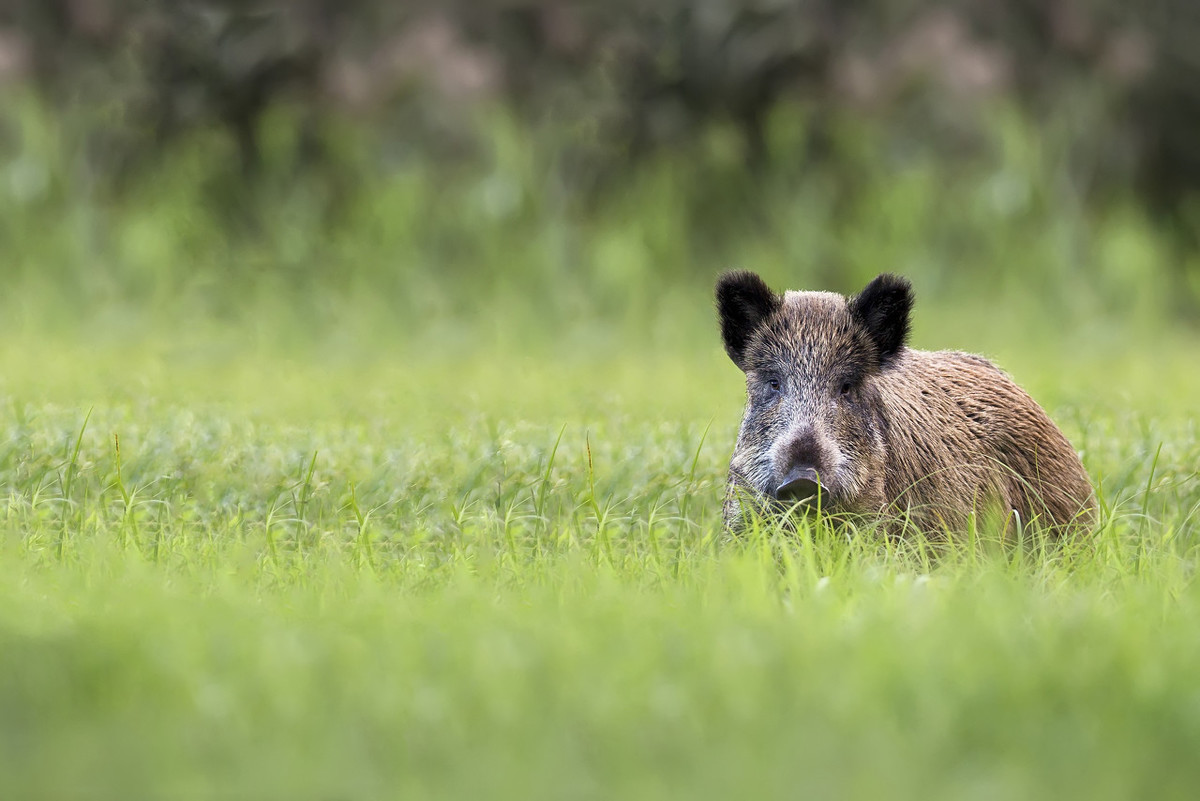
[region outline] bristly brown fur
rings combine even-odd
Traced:
[[[999,369],[982,357],[952,351],[926,352],[907,348],[912,292],[907,280],[883,274],[853,298],[822,292],[791,292],[777,296],[753,273],[724,275],[716,290],[726,350],[747,376],[748,404],[731,462],[725,522],[736,529],[747,496],[770,509],[786,474],[798,468],[812,468],[819,475],[824,509],[905,518],[931,536],[964,530],[972,513],[995,512],[1060,533],[1092,522],[1096,510],[1092,488],[1078,455],[1039,405]]]

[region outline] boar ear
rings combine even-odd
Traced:
[[[758,275],[747,271],[734,271],[723,274],[718,280],[715,293],[724,346],[732,361],[741,369],[745,369],[743,360],[745,349],[753,333],[767,318],[781,307],[782,299],[772,291]]]
[[[878,348],[881,365],[886,365],[906,343],[910,329],[910,313],[913,302],[912,288],[908,280],[891,274],[881,274],[871,282],[856,296],[850,300],[849,307],[852,315],[865,329]]]

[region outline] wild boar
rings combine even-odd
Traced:
[[[738,270],[721,276],[715,290],[724,349],[746,376],[747,404],[730,465],[724,513],[727,526],[737,531],[746,512],[776,512],[799,505],[887,520],[887,531],[920,530],[936,539],[964,531],[973,512],[999,512],[1008,528],[1032,524],[1057,534],[1092,522],[1095,504],[1092,488],[1078,454],[1040,406],[1006,374],[983,357],[955,351],[928,352],[907,347],[914,293],[906,278],[881,274],[853,298],[830,292],[773,292],[757,274]]]

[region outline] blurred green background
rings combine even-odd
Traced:
[[[707,0],[701,3],[375,2],[123,2],[119,0],[9,0],[0,6],[0,241],[4,329],[38,333],[57,328],[107,337],[159,328],[237,324],[260,339],[408,343],[453,353],[484,341],[511,345],[692,347],[709,319],[713,276],[732,265],[757,269],[777,285],[853,291],[883,269],[912,277],[926,314],[983,307],[1006,328],[1098,324],[1148,331],[1194,325],[1200,313],[1200,160],[1193,143],[1200,111],[1200,71],[1190,46],[1200,15],[1185,0],[1161,0],[1136,7],[1104,0],[980,3]]]

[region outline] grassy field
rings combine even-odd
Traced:
[[[252,194],[231,174],[231,143],[204,135],[114,193],[89,169],[81,129],[28,101],[0,107],[13,157],[0,157],[0,492],[0,798],[1193,798],[1200,783],[1200,582],[1200,437],[1196,262],[1128,197],[1089,204],[1062,142],[1001,112],[979,158],[953,166],[918,142],[903,148],[861,126],[835,129],[841,173],[803,158],[804,115],[782,113],[771,122],[772,171],[750,176],[718,127],[696,152],[663,155],[590,206],[570,200],[547,144],[501,120],[483,164],[449,171],[417,157],[378,169],[365,134],[346,133],[344,160],[324,175],[268,168]],[[720,495],[742,405],[742,378],[720,349],[710,291],[717,270],[733,265],[758,269],[777,286],[855,290],[882,269],[905,273],[916,284],[915,345],[992,355],[1044,404],[1082,453],[1106,508],[1092,540],[1063,549],[964,546],[934,557],[918,543],[890,544],[821,527],[728,540],[720,531]],[[297,138],[284,117],[267,126],[278,151]]]
[[[917,345],[970,347],[996,356],[1045,403],[1083,453],[1108,508],[1103,528],[1087,546],[1032,552],[979,545],[931,559],[919,546],[891,546],[822,529],[728,540],[719,531],[720,490],[742,403],[740,376],[724,357],[707,307],[685,322],[692,346],[476,347],[473,357],[413,344],[258,345],[247,329],[182,326],[59,338],[15,332],[1,345],[0,528],[0,790],[5,797],[502,798],[1064,798],[1194,797],[1200,746],[1200,588],[1195,579],[1200,510],[1195,341],[1183,332],[1142,340],[1087,328],[1014,332],[995,310],[942,310],[931,300],[918,320]]]

